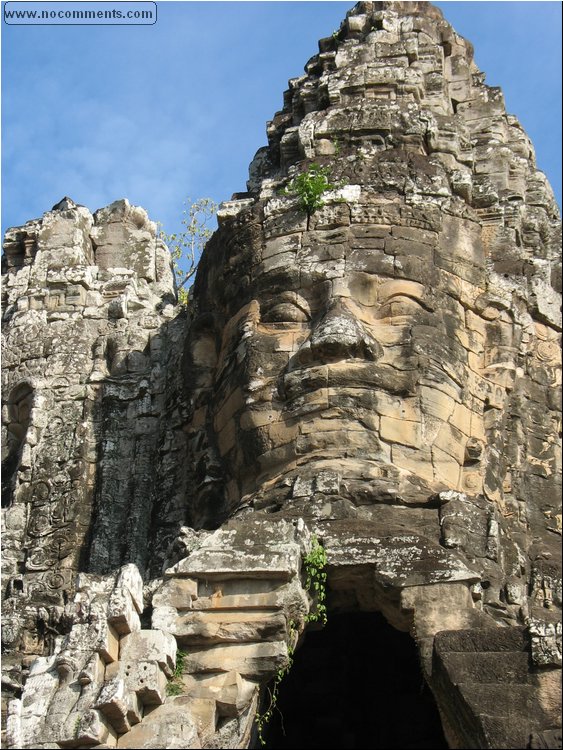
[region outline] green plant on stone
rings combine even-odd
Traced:
[[[185,670],[185,660],[187,656],[187,653],[181,650],[177,650],[175,666],[173,673],[166,686],[166,693],[170,696],[176,696],[182,694],[184,691],[184,686],[182,682],[182,676]]]
[[[171,697],[180,695],[184,692],[184,688],[176,682],[172,681],[167,683],[166,690],[166,694]]]
[[[173,674],[173,679],[180,679],[185,671],[185,661],[188,654],[182,650],[178,650],[176,656],[175,668]]]
[[[310,216],[318,209],[324,205],[322,197],[326,192],[336,189],[338,186],[330,183],[330,169],[327,167],[322,167],[315,163],[311,163],[306,171],[302,172],[292,179],[285,189],[281,190],[282,194],[298,196],[301,208]]]
[[[334,156],[338,157],[340,155],[341,151],[341,142],[339,138],[335,136],[331,140],[334,150]]]
[[[327,619],[326,596],[326,582],[327,576],[326,572],[327,558],[325,549],[320,543],[315,535],[313,535],[311,551],[304,557],[305,576],[306,574],[305,585],[315,599],[315,609],[311,612],[305,618],[307,622],[321,622],[323,626],[326,625]]]
[[[213,233],[211,225],[213,218],[217,212],[218,205],[210,198],[201,198],[192,203],[190,199],[185,200],[182,222],[184,228],[182,232],[167,234],[161,229],[159,233],[160,238],[168,245],[171,253],[174,273],[178,292],[178,299],[180,303],[187,304],[189,297],[189,291],[185,288],[187,283],[196,272],[199,259],[206,243]]]

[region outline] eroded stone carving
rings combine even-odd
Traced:
[[[221,207],[219,228],[203,253],[188,313],[176,307],[169,259],[144,211],[122,200],[92,215],[66,198],[41,219],[9,231],[5,243],[5,404],[4,599],[7,707],[6,738],[10,747],[247,747],[264,685],[287,663],[288,650],[303,642],[313,601],[306,590],[303,563],[315,534],[327,550],[330,611],[380,611],[394,627],[413,635],[451,747],[540,747],[556,738],[561,635],[560,490],[560,218],[549,184],[535,166],[533,149],[516,118],[506,113],[500,90],[486,86],[470,48],[429,3],[361,3],[349,12],[338,33],[321,41],[303,76],[293,81],[250,169],[249,189]],[[324,206],[308,215],[283,187],[314,162],[328,168],[336,189],[323,195]],[[167,693],[178,647],[185,651],[183,675]]]

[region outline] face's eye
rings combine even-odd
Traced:
[[[294,292],[287,292],[273,299],[261,303],[261,322],[266,323],[303,323],[310,320],[309,307],[308,302]]]
[[[262,322],[305,322],[310,319],[306,312],[292,303],[284,302],[285,303],[278,304],[268,309],[261,317]]]
[[[411,316],[423,310],[424,309],[418,301],[405,295],[395,295],[391,297],[378,309],[376,317],[380,319],[385,318],[403,316]]]

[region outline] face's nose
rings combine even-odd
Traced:
[[[381,346],[365,327],[343,303],[340,298],[333,300],[325,314],[317,321],[309,337],[301,346],[294,358],[294,366],[299,367],[323,364],[336,360],[351,359],[361,359],[374,362],[382,356],[382,350]]]

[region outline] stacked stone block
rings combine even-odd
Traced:
[[[166,571],[158,586],[144,592],[151,600],[152,628],[142,628],[140,618],[145,608],[142,579],[135,564],[123,566],[116,577],[80,574],[70,634],[58,641],[54,656],[35,659],[21,699],[13,699],[8,708],[7,747],[166,747],[179,743],[185,747],[201,747],[222,737],[226,741],[249,742],[261,690],[288,661],[288,647],[294,648],[312,603],[301,582],[302,558],[310,548],[311,536],[303,524],[250,519],[200,537],[200,546]],[[178,648],[185,650],[178,662]]]

